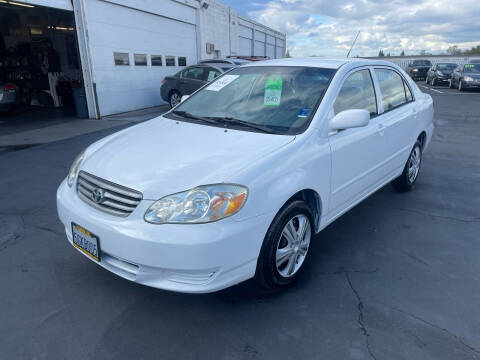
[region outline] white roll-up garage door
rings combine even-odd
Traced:
[[[195,20],[195,9],[173,1],[165,2],[152,2],[152,12],[139,11],[130,7],[113,4],[109,2],[93,0],[88,0],[87,7],[87,18],[89,29],[89,43],[91,51],[100,114],[105,115],[154,106],[164,102],[160,98],[160,88],[162,79],[166,76],[172,75],[185,67],[179,62],[179,58],[186,58],[186,65],[196,64],[197,58],[196,24],[187,22],[191,19]],[[128,53],[130,65],[114,65],[114,52]],[[135,54],[147,57],[147,65],[135,65]],[[162,66],[152,66],[150,58],[154,55],[162,57]],[[173,15],[178,14],[181,20],[176,20],[166,16],[162,16],[162,10],[170,10]],[[153,7],[160,6],[168,4],[169,8],[156,11]],[[168,58],[170,64],[173,56],[173,66],[166,66]],[[171,9],[174,5],[177,9]]]

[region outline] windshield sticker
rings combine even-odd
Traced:
[[[224,75],[224,76],[215,81],[211,84],[204,89],[206,90],[215,91],[219,91],[239,77],[239,75]]]
[[[281,76],[272,76],[267,79],[265,83],[264,102],[264,106],[279,106],[281,101],[281,97],[282,89],[283,84]]]
[[[468,64],[463,67],[468,68],[472,68],[476,66],[472,64]]]
[[[310,109],[308,108],[303,108],[305,109],[300,109],[298,113],[297,117],[301,118],[305,118],[309,116],[308,115],[310,111]]]

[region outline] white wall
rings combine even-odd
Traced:
[[[200,56],[202,59],[209,58],[232,56],[269,56],[272,58],[279,58],[284,57],[284,49],[285,35],[268,27],[241,16],[233,9],[214,0],[205,0],[208,5],[207,9],[199,7],[200,31],[200,39],[201,47]],[[219,52],[210,54],[206,53],[206,43],[212,43]],[[275,53],[275,39],[282,44]],[[265,46],[269,44],[272,46]]]

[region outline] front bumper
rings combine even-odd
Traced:
[[[120,218],[95,209],[82,201],[77,195],[73,188],[69,188],[64,180],[57,191],[57,206],[60,219],[64,225],[68,240],[72,244],[71,222],[73,222],[87,229],[99,237],[101,254],[100,262],[93,261],[110,271],[131,281],[157,288],[175,291],[195,293],[213,292],[233,285],[253,277],[255,273],[257,260],[263,240],[271,220],[268,214],[240,221],[229,218],[216,222],[205,224],[172,224],[154,225],[143,221],[143,215],[153,201],[143,200],[127,218]]]

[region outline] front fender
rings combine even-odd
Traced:
[[[233,219],[237,221],[242,221],[254,216],[269,214],[270,222],[287,201],[294,195],[300,191],[307,189],[315,191],[320,199],[320,207],[325,213],[329,201],[331,162],[330,146],[327,140],[321,137],[319,131],[315,130],[308,134],[303,134],[283,148],[253,164],[241,175],[238,181],[247,185],[250,191],[248,199],[243,209]]]

